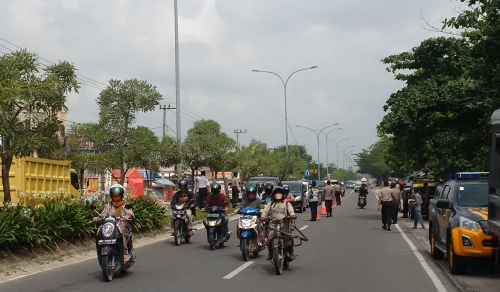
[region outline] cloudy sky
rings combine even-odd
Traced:
[[[376,126],[384,115],[382,107],[391,93],[402,87],[379,60],[387,56],[409,50],[426,38],[439,36],[422,28],[421,12],[431,23],[438,25],[441,19],[454,15],[461,2],[453,0],[319,0],[298,1],[288,0],[179,0],[180,74],[183,136],[197,118],[212,119],[220,123],[228,134],[235,137],[232,129],[246,129],[248,133],[240,136],[240,142],[245,145],[253,138],[263,141],[272,147],[285,144],[284,101],[283,86],[276,76],[264,73],[253,73],[253,69],[273,71],[285,78],[296,70],[313,66],[318,68],[297,73],[289,80],[288,91],[289,144],[304,144],[316,160],[317,154],[316,135],[310,131],[298,128],[297,125],[318,129],[337,123],[343,129],[330,133],[329,140],[350,139],[339,144],[357,152],[377,141]],[[166,104],[175,102],[174,23],[173,0],[0,0],[0,39],[0,53],[6,53],[18,46],[37,53],[45,59],[54,62],[65,60],[75,64],[84,83],[79,94],[68,97],[68,120],[76,122],[98,121],[98,109],[95,99],[110,79],[143,79],[157,86]],[[140,115],[136,124],[147,126],[161,136],[163,113],[159,110]],[[329,142],[329,160],[335,162],[337,153],[333,143]],[[172,110],[167,117],[167,125],[175,130],[175,115]],[[326,161],[325,139],[321,138],[320,161]]]

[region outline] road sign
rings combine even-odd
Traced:
[[[310,175],[310,170],[308,169],[307,168],[304,172],[304,176],[307,177],[311,176]]]
[[[318,170],[316,169],[309,169],[310,173],[318,173]]]

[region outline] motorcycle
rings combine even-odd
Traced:
[[[254,256],[258,256],[259,252],[263,249],[258,243],[258,235],[259,229],[257,225],[261,223],[257,220],[260,216],[260,209],[252,208],[244,208],[237,211],[242,215],[239,219],[238,226],[240,242],[240,248],[244,261],[248,261],[251,252]]]
[[[276,220],[270,221],[268,217],[265,221],[270,222],[269,229],[274,231],[273,240],[272,238],[271,244],[273,256],[271,262],[275,267],[275,271],[277,275],[281,275],[283,271],[283,268],[288,269],[291,261],[288,256],[288,251],[285,251],[285,244],[284,235],[289,235],[293,239],[299,239],[301,243],[293,246],[300,246],[303,241],[309,241],[301,232],[296,226],[294,220],[291,221],[292,231],[295,229],[299,232],[302,237],[287,233],[283,231],[283,224],[284,220]],[[285,220],[291,220],[291,216],[287,216]]]
[[[364,195],[359,195],[358,200],[358,208],[359,206],[362,210],[367,204],[366,199],[366,196]]]
[[[189,243],[191,237],[189,234],[188,221],[186,209],[196,201],[193,199],[186,204],[179,202],[175,204],[172,209],[172,217],[174,229],[174,235],[175,243],[178,247],[181,243],[182,238],[184,237],[185,243]]]
[[[132,236],[130,233],[128,240],[129,261],[125,263],[124,260],[123,235],[120,231],[116,223],[120,221],[125,221],[125,219],[120,217],[115,217],[111,215],[105,218],[98,218],[97,222],[100,226],[97,232],[96,239],[96,246],[99,264],[102,270],[102,274],[106,282],[112,281],[114,276],[114,272],[124,272],[132,266],[135,262],[135,258],[132,242]],[[96,207],[93,203],[90,207],[93,211],[99,214],[96,210]],[[128,203],[123,207],[130,210],[131,205]],[[133,225],[134,221],[133,219],[128,222]]]
[[[223,225],[222,222],[223,217],[220,215],[225,212],[225,208],[230,202],[224,202],[223,206],[214,206],[206,208],[205,212],[209,213],[203,221],[205,227],[207,231],[207,239],[210,245],[210,250],[215,250],[215,247],[218,243],[219,247],[223,247],[225,243],[229,240],[231,233],[228,229],[227,224]]]

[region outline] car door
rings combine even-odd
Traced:
[[[436,208],[436,215],[438,220],[439,230],[438,236],[439,236],[440,241],[445,242],[446,242],[447,230],[446,212],[447,210],[446,209]],[[447,199],[451,189],[451,186],[448,184],[446,184],[440,197],[440,199]]]

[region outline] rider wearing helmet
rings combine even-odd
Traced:
[[[264,184],[262,182],[258,182],[256,185],[257,191],[257,195],[261,200],[264,193]]]
[[[260,205],[261,201],[259,197],[257,195],[257,189],[256,187],[252,185],[248,185],[246,188],[246,196],[243,200],[240,206],[240,209],[247,208],[251,208],[260,209]],[[258,244],[261,245],[262,239],[261,225],[257,223],[258,229]],[[238,239],[240,239],[239,228],[237,225],[237,235]]]
[[[367,180],[366,178],[362,178],[361,181],[361,187],[359,191],[358,200],[360,196],[364,196],[366,201],[368,196]]]
[[[269,183],[266,183],[264,187],[264,191],[265,191],[261,199],[263,201],[267,202],[269,197],[270,199],[272,195],[272,192],[274,188],[273,184],[268,182]]]
[[[290,189],[289,185],[284,185],[282,186],[284,193],[284,198],[288,198],[290,196],[294,197],[290,194]]]
[[[203,210],[209,207],[216,206],[221,206],[225,203],[223,202],[228,202],[228,201],[227,197],[223,194],[219,193],[221,192],[221,188],[220,184],[216,183],[215,183],[211,185],[211,193],[207,198],[205,203],[205,207],[201,210],[205,211]],[[227,231],[228,218],[225,212],[222,212],[222,224],[226,229]]]
[[[272,221],[277,220],[283,220],[283,232],[291,233],[291,224],[290,220],[285,219],[288,215],[292,219],[296,219],[297,217],[294,212],[293,206],[288,202],[284,202],[285,197],[283,188],[279,186],[273,189],[272,196],[272,201],[266,205],[262,214],[261,220],[264,221],[268,215]],[[293,241],[290,236],[285,234],[285,252],[289,255],[287,255],[290,260],[294,260],[295,256],[293,253]],[[269,254],[267,259],[270,260],[272,259],[272,248],[271,244],[270,244],[274,234],[273,230],[270,230],[267,243],[268,247]]]
[[[131,235],[132,231],[131,223],[134,221],[135,217],[132,209],[123,208],[128,202],[123,199],[125,191],[123,187],[119,184],[115,184],[110,187],[109,194],[112,201],[106,205],[104,209],[99,216],[100,220],[109,216],[113,216],[116,218],[120,217],[124,219],[117,222],[118,229],[122,233],[123,237],[124,255],[124,262],[128,262],[130,258],[129,259],[128,246],[128,241],[132,239]],[[95,217],[93,221],[97,221],[97,217]]]
[[[171,207],[174,207],[177,202],[186,204],[192,200],[194,199],[194,194],[188,190],[188,184],[186,180],[180,180],[178,183],[178,189],[179,189],[173,196],[171,203]],[[193,204],[192,204],[188,207],[192,210],[186,210],[186,214],[188,219],[188,227],[189,231],[188,235],[192,236],[193,234],[192,230],[193,228],[193,220],[192,216],[194,212],[195,205]],[[174,220],[171,220],[171,226],[173,230],[174,224]]]

